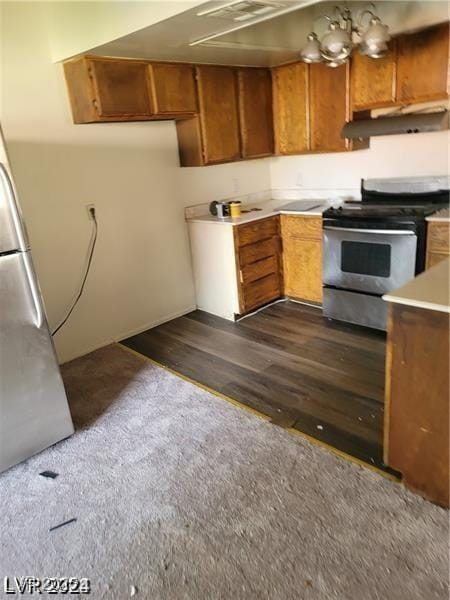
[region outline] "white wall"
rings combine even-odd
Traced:
[[[85,204],[95,203],[100,227],[97,251],[83,297],[68,323],[55,337],[59,360],[65,361],[105,344],[192,309],[195,303],[187,230],[184,218],[184,206],[235,195],[235,178],[242,193],[270,188],[268,161],[256,161],[198,169],[180,169],[175,128],[172,122],[84,125],[72,125],[61,65],[53,65],[47,29],[46,3],[2,2],[2,16],[2,108],[0,117],[23,210],[30,235],[33,254],[51,326],[55,326],[63,316],[78,286],[84,264],[91,228]]]
[[[442,175],[450,172],[449,161],[449,136],[447,131],[424,134],[387,136],[371,138],[369,149],[346,153],[309,155],[273,158],[270,167],[272,188],[277,189],[293,188],[306,195],[308,191],[330,191],[334,194],[358,193],[361,178],[401,177],[435,175]]]

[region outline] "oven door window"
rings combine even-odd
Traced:
[[[371,276],[388,278],[391,274],[391,245],[389,244],[348,241],[341,241],[341,270],[344,272]]]

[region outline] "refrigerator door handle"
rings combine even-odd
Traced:
[[[7,203],[9,207],[12,221],[19,246],[18,249],[22,251],[26,251],[29,245],[23,219],[19,209],[13,185],[8,173],[4,165],[0,162],[0,177],[3,181],[4,187],[7,197]]]
[[[37,281],[33,266],[28,251],[22,254],[27,280],[30,290],[31,295],[32,297],[36,315],[36,327],[41,328],[44,322],[44,318],[43,309],[40,297],[40,291],[37,285]]]

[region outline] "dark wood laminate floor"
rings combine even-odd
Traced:
[[[190,378],[239,401],[270,417],[274,423],[284,427],[292,427],[372,465],[389,471],[382,462],[382,438],[384,381],[385,335],[374,331],[328,320],[323,317],[321,310],[293,302],[277,303],[237,323],[230,322],[201,311],[195,311],[123,341],[125,345]]]

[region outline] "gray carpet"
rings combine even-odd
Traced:
[[[447,600],[447,557],[448,513],[376,474],[350,463],[240,409],[113,345],[65,365],[63,372],[77,429],[74,436],[0,476],[0,522],[1,534],[0,575],[68,576],[92,578],[92,599],[125,599],[131,596],[151,600],[277,599],[338,600]],[[60,474],[53,480],[38,475],[47,468]],[[78,520],[49,533],[50,527],[72,518]]]

